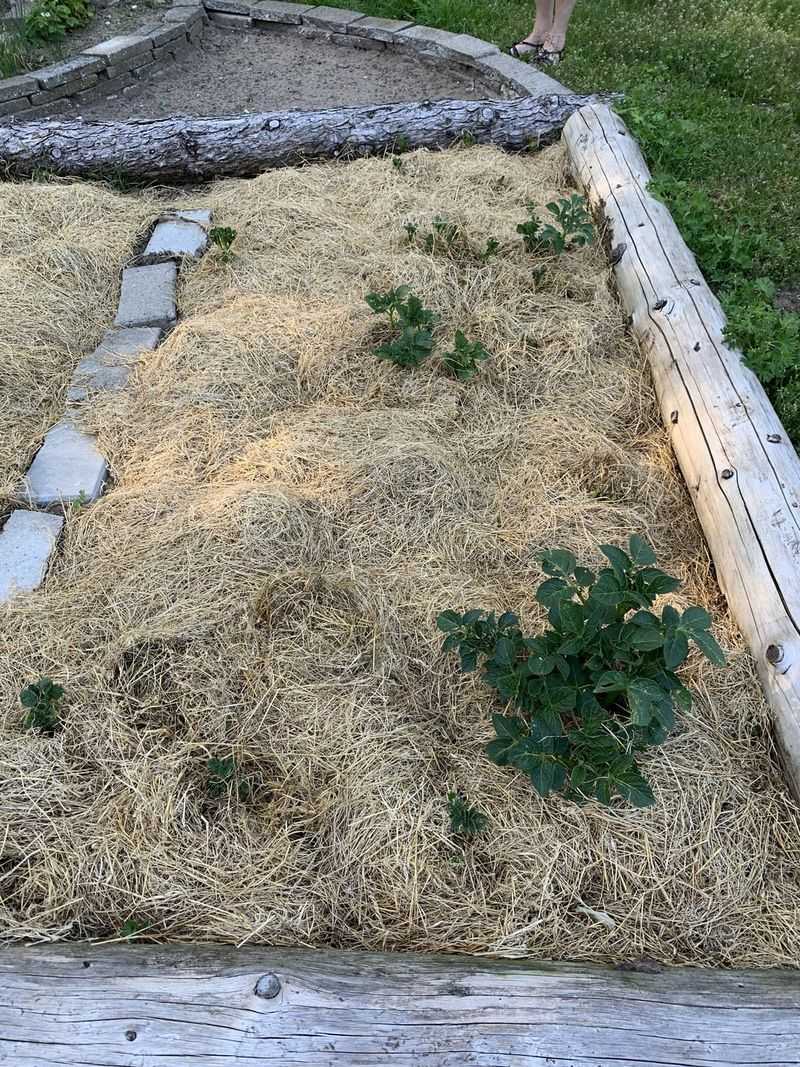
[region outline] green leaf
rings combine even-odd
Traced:
[[[635,648],[641,651],[651,651],[660,648],[664,645],[665,638],[661,631],[654,628],[648,628],[640,627],[630,636],[630,645]]]
[[[689,645],[686,635],[680,630],[669,630],[664,645],[664,658],[665,666],[670,670],[674,670],[684,662],[688,654]]]
[[[530,778],[536,790],[541,796],[546,797],[553,791],[560,789],[566,780],[566,768],[552,757],[546,754],[528,752],[515,761],[515,765],[525,772]]]
[[[665,605],[662,610],[662,621],[664,625],[671,629],[676,628],[680,622],[680,616],[676,609],[670,605]]]
[[[527,734],[523,721],[515,716],[507,716],[496,714],[491,717],[496,736],[486,747],[486,751],[491,761],[499,765],[505,765],[509,763]]]
[[[480,609],[469,609],[464,615],[462,620],[465,625],[472,625],[482,619],[485,613]]]
[[[543,676],[552,673],[556,666],[556,658],[551,655],[542,656],[540,655],[533,655],[527,658],[527,667],[531,674],[538,676]]]
[[[612,784],[623,798],[628,802],[637,807],[648,807],[654,804],[655,798],[649,785],[643,777],[634,763],[617,769],[613,769],[609,777]]]
[[[586,568],[580,566],[575,568],[574,575],[575,580],[580,587],[586,588],[592,585],[595,580],[595,576],[594,572]]]
[[[545,580],[538,588],[536,594],[536,601],[547,607],[550,607],[571,596],[571,591],[565,581],[562,578],[555,577]]]
[[[627,691],[630,681],[628,676],[618,671],[605,671],[598,679],[594,688],[594,693],[603,693],[622,692]]]
[[[510,627],[519,625],[519,619],[517,615],[512,612],[505,612],[500,617],[498,621],[498,626],[501,630]]]
[[[636,534],[632,534],[629,540],[629,553],[632,560],[637,566],[650,566],[656,564],[656,556],[652,548],[643,538]]]
[[[514,642],[507,638],[501,636],[496,643],[493,659],[496,663],[502,666],[509,666],[513,664],[516,658],[516,650]]]
[[[609,560],[615,574],[618,578],[624,578],[632,566],[632,562],[629,556],[622,550],[616,546],[610,545],[601,545],[600,550]]]
[[[706,630],[711,626],[712,620],[708,612],[702,608],[697,606],[693,606],[686,609],[681,616],[680,623],[683,628],[691,634],[698,630]]]
[[[707,659],[717,666],[724,666],[726,662],[725,654],[720,647],[712,635],[708,631],[699,630],[692,633],[692,640],[698,647]]]
[[[567,550],[555,549],[544,553],[541,558],[542,562],[542,567],[546,574],[564,577],[571,577],[577,565],[577,560],[573,553]]]
[[[462,626],[462,617],[456,612],[451,610],[443,612],[437,617],[436,624],[439,630],[446,633],[458,629]]]

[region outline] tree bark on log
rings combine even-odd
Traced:
[[[554,140],[571,114],[593,97],[567,95],[523,98],[507,101],[436,101],[305,111],[289,111],[225,118],[196,118],[184,116],[128,123],[75,120],[48,120],[0,125],[0,165],[9,177],[28,177],[43,170],[61,176],[98,178],[122,175],[135,182],[205,180],[230,176],[251,176],[265,170],[320,159],[342,159],[414,148],[445,148],[465,137],[480,143],[521,150]]]
[[[564,137],[576,179],[609,224],[617,285],[634,332],[648,358],[664,420],[714,560],[718,581],[751,651],[774,716],[789,783],[796,797],[800,798],[800,461],[759,380],[742,362],[742,354],[724,343],[725,316],[666,207],[647,193],[650,174],[640,151],[619,117],[607,106],[593,105],[581,109],[565,124]]]

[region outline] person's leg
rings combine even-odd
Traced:
[[[555,0],[555,10],[551,26],[543,42],[545,52],[554,53],[560,53],[564,49],[569,21],[577,0]]]
[[[512,54],[523,56],[529,53],[537,52],[551,30],[553,25],[554,7],[557,0],[536,0],[535,4],[536,12],[534,27],[530,34],[512,48]]]

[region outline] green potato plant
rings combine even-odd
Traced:
[[[456,331],[453,349],[442,356],[442,362],[448,371],[460,380],[468,380],[478,373],[480,363],[490,358],[490,354],[480,341],[469,342],[462,331]]]
[[[60,704],[64,694],[63,687],[55,683],[48,677],[44,676],[21,691],[20,699],[22,706],[27,709],[24,721],[24,727],[29,730],[37,730],[46,735],[51,736],[60,729]]]
[[[536,600],[548,609],[549,628],[537,637],[524,636],[514,613],[497,615],[480,610],[442,612],[436,623],[445,634],[444,651],[459,651],[461,671],[473,671],[481,664],[484,679],[508,709],[491,717],[496,735],[486,748],[492,762],[524,771],[542,797],[559,790],[575,800],[596,799],[607,805],[616,794],[637,807],[654,804],[654,795],[637,762],[638,752],[663,743],[674,724],[675,708],[689,709],[692,697],[676,673],[694,644],[713,664],[724,665],[725,657],[709,630],[711,618],[702,607],[689,607],[682,613],[666,604],[659,614],[651,610],[658,597],[675,591],[681,583],[656,567],[656,556],[642,537],[631,536],[627,552],[614,545],[600,546],[610,565],[596,573],[580,565],[569,550],[551,550],[541,557],[547,578],[537,589]]]
[[[525,250],[529,252],[544,251],[559,254],[571,249],[589,244],[594,238],[594,226],[588,211],[585,198],[575,193],[571,197],[548,203],[545,208],[553,217],[557,225],[543,224],[537,215],[535,205],[530,202],[526,205],[530,218],[516,227],[517,231],[522,237]]]

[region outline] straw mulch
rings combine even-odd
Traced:
[[[90,185],[51,183],[0,183],[0,515],[5,501],[14,495],[44,433],[62,413],[67,382],[76,362],[95,346],[114,314],[118,293],[120,268],[129,256],[139,230],[154,213],[148,197],[123,197]]]
[[[2,925],[7,938],[113,936],[130,919],[155,938],[493,953],[579,959],[652,959],[703,964],[794,964],[800,949],[800,822],[778,770],[765,704],[739,637],[729,622],[689,500],[675,470],[641,358],[627,336],[598,247],[549,260],[524,254],[515,232],[528,198],[542,205],[565,188],[558,147],[528,159],[480,149],[407,155],[399,171],[387,159],[311,167],[218,184],[205,197],[220,223],[238,228],[237,257],[227,266],[212,252],[186,275],[180,296],[185,320],[141,368],[126,394],[98,399],[89,418],[110,461],[115,484],[99,503],[69,516],[62,551],[44,589],[0,616]],[[623,541],[634,530],[648,535],[665,567],[686,580],[676,603],[700,602],[714,612],[731,665],[722,671],[692,660],[686,675],[698,698],[673,738],[646,760],[658,805],[647,811],[541,800],[521,776],[490,764],[483,754],[490,703],[486,687],[440,655],[434,619],[446,607],[479,606],[515,609],[533,632],[543,623],[535,599],[541,549],[563,545],[596,564],[599,543]],[[418,372],[400,371],[372,357],[376,324],[363,296],[405,282],[443,317],[436,336],[447,347],[456,328],[482,340],[493,358],[469,384],[446,378],[435,359]],[[494,235],[503,252],[485,265],[467,256],[430,255],[405,243],[404,221],[426,228],[437,213],[459,223],[477,246]],[[21,731],[20,688],[44,673],[65,685],[64,730],[51,739]],[[449,834],[447,790],[461,790],[490,819],[486,831],[465,849]],[[137,223],[124,198],[103,193],[107,222],[95,214],[96,247],[123,246],[120,228]],[[248,792],[209,796],[206,760],[233,755]],[[108,280],[99,269],[84,289],[89,321],[103,308]],[[26,312],[41,331],[52,328],[49,289]],[[54,203],[90,193],[72,186],[49,190]]]

